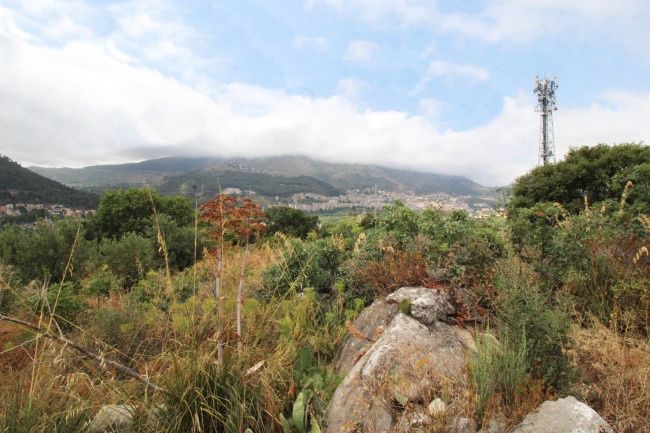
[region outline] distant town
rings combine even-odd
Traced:
[[[15,204],[7,204],[3,206],[0,206],[0,217],[19,217],[27,213],[31,213],[40,217],[47,221],[53,218],[74,217],[81,218],[95,214],[96,210],[90,210],[72,209],[58,204],[50,205],[17,203]]]
[[[465,210],[469,215],[479,218],[486,218],[490,216],[499,214],[491,203],[479,201],[473,196],[454,196],[444,193],[438,193],[426,195],[418,195],[411,193],[405,193],[363,190],[349,190],[344,194],[337,196],[326,196],[313,193],[299,193],[287,198],[275,197],[275,201],[271,200],[268,206],[287,206],[310,213],[321,214],[346,212],[346,210],[364,213],[370,212],[392,204],[397,201],[404,202],[410,209],[421,210],[433,206],[446,211],[459,210]],[[19,217],[28,213],[36,215],[46,221],[56,218],[73,217],[83,218],[95,214],[95,210],[74,209],[58,204],[51,205],[39,204],[16,203],[0,206],[0,218],[9,217]],[[226,188],[223,193],[234,195],[239,195],[244,192],[237,188]],[[252,191],[245,191],[249,194],[256,194]]]
[[[307,212],[320,214],[340,211],[347,209],[362,212],[371,212],[375,209],[380,209],[400,200],[413,210],[420,210],[430,207],[437,207],[446,211],[463,210],[474,217],[483,218],[498,214],[494,207],[494,199],[487,201],[481,201],[472,196],[453,196],[443,192],[426,195],[420,195],[409,193],[374,191],[367,189],[362,191],[358,190],[347,190],[345,194],[337,196],[326,196],[313,193],[302,193],[294,194],[289,198],[275,197],[275,203],[272,202],[269,206],[287,206]],[[228,194],[241,194],[242,190],[235,188],[229,188],[223,191]]]

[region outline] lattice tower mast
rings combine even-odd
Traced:
[[[558,79],[557,74],[554,80],[545,77],[541,80],[535,75],[534,91],[537,95],[538,99],[538,103],[536,109],[541,115],[540,124],[539,147],[539,152],[538,165],[545,165],[555,162],[555,149],[552,112],[557,110],[555,91],[558,87]]]

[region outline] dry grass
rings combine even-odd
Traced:
[[[578,389],[583,399],[611,424],[615,431],[628,433],[650,433],[650,343],[647,339],[642,340],[617,334],[592,318],[589,328],[582,328],[576,325],[572,330],[572,336],[575,342],[574,360],[581,371],[581,384]]]

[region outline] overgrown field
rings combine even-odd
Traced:
[[[131,404],[139,431],[196,432],[317,432],[330,397],[341,379],[330,367],[351,322],[367,304],[405,285],[445,287],[456,298],[456,322],[477,332],[477,352],[467,357],[469,389],[449,396],[480,424],[499,411],[514,423],[548,397],[572,394],[592,405],[619,432],[650,432],[650,258],[650,218],[627,200],[607,202],[569,214],[562,205],[546,202],[509,210],[509,216],[477,221],[461,211],[447,213],[436,209],[414,212],[399,202],[372,215],[351,217],[317,228],[314,218],[278,209],[269,221],[250,203],[220,196],[200,210],[183,198],[163,198],[145,190],[128,190],[105,195],[96,218],[85,222],[65,220],[27,231],[11,225],[0,230],[0,432],[82,432],[104,404]],[[628,184],[625,195],[636,187]]]

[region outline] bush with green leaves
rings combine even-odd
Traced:
[[[61,281],[65,270],[74,247],[74,251],[66,277],[67,280],[79,281],[84,277],[92,255],[92,244],[84,239],[83,230],[79,226],[79,222],[71,219],[57,220],[54,224],[40,223],[32,230],[16,226],[6,226],[0,229],[0,263],[12,267],[14,275],[22,284],[26,284],[34,280],[56,282]]]
[[[287,235],[305,239],[310,232],[317,230],[319,220],[318,216],[313,215],[309,215],[300,210],[285,206],[274,206],[266,209],[265,214],[269,221],[267,232],[270,236],[278,231]]]
[[[119,277],[123,288],[127,289],[130,288],[143,278],[146,273],[163,266],[162,260],[156,256],[156,251],[151,241],[135,233],[128,233],[118,240],[114,239],[104,239],[99,246],[99,251],[97,259],[99,266],[106,265],[110,271]]]
[[[584,208],[584,196],[592,204],[608,199],[619,200],[627,181],[634,177],[638,182],[642,179],[637,175],[642,175],[643,180],[647,182],[647,175],[642,167],[639,172],[638,166],[650,164],[650,147],[642,143],[625,143],[611,146],[604,144],[570,149],[564,160],[554,164],[537,167],[517,179],[513,187],[513,197],[509,207],[514,208],[530,208],[540,202],[558,202],[572,214],[576,214]]]
[[[105,193],[101,198],[94,221],[99,233],[103,238],[118,239],[127,233],[135,233],[143,236],[152,226],[152,217],[155,209],[158,214],[166,214],[180,227],[190,226],[194,220],[194,210],[191,202],[188,198],[180,196],[162,196],[154,190],[131,188],[127,190],[121,189]]]
[[[650,293],[647,289],[647,274],[648,258],[642,255],[635,261],[637,254],[648,242],[648,235],[640,217],[628,214],[628,210],[617,203],[611,204],[612,210],[593,211],[588,207],[579,215],[570,215],[559,206],[548,203],[540,203],[532,208],[514,210],[509,217],[509,231],[514,250],[523,261],[533,267],[544,286],[555,291],[570,294],[578,312],[592,314],[605,323],[614,324],[622,330],[638,330],[647,334],[650,327],[647,312],[650,308]]]
[[[289,246],[284,253],[280,262],[269,267],[262,275],[264,288],[266,293],[277,296],[282,296],[289,290],[301,291],[309,287],[314,288],[322,293],[330,290],[340,274],[340,267],[343,253],[338,245],[330,239],[321,239],[304,242],[298,239],[289,241]]]
[[[53,314],[62,329],[68,330],[73,329],[80,319],[82,315],[90,309],[89,306],[71,282],[65,282],[61,284],[54,284],[46,288],[45,290],[37,289],[28,302],[28,305],[34,305],[33,313],[39,317],[42,313],[46,316]]]
[[[202,236],[195,235],[194,227],[179,225],[171,216],[164,214],[158,214],[158,227],[165,242],[170,269],[182,270],[193,265],[197,261],[201,259],[203,253],[204,243]],[[160,262],[164,261],[164,255],[160,243],[156,226],[152,223],[151,227],[146,230],[146,237],[150,239]]]
[[[463,284],[473,284],[482,279],[486,279],[494,262],[505,253],[505,242],[500,232],[502,228],[492,220],[478,220],[470,218],[465,212],[448,213],[436,208],[429,208],[419,213],[406,207],[403,203],[398,202],[379,211],[373,222],[359,239],[355,248],[356,253],[344,265],[347,288],[357,297],[363,297],[369,302],[378,294],[384,294],[402,285],[427,285],[429,268],[443,268],[445,277]]]
[[[493,283],[499,297],[493,302],[493,310],[500,324],[498,335],[505,339],[518,351],[525,346],[527,370],[545,381],[555,389],[564,389],[572,382],[572,372],[566,350],[569,345],[569,333],[571,321],[569,315],[569,299],[559,296],[546,286],[540,283],[534,273],[518,264],[516,258],[500,263],[500,270]]]
[[[120,284],[119,280],[113,272],[108,267],[108,265],[103,265],[90,279],[83,287],[82,292],[87,295],[96,297],[98,308],[100,304],[101,298],[108,298],[112,292],[120,288]]]

